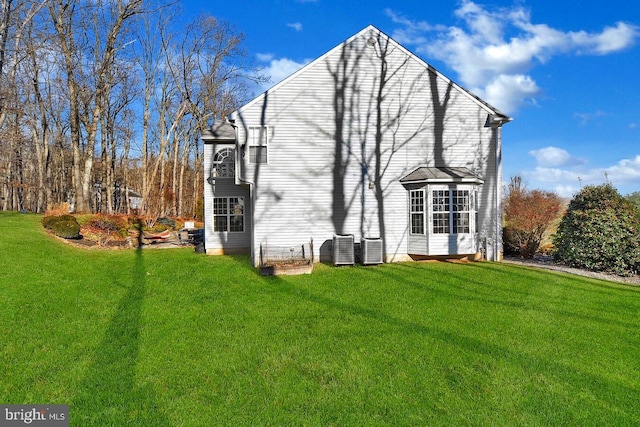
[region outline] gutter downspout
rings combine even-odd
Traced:
[[[258,267],[255,257],[255,238],[254,234],[255,230],[255,201],[254,194],[255,182],[244,177],[244,170],[245,168],[243,159],[244,157],[244,151],[240,151],[247,148],[246,135],[245,140],[241,145],[238,137],[237,126],[235,123],[235,118],[233,118],[228,121],[233,125],[236,130],[235,153],[235,176],[234,180],[236,185],[247,185],[249,188],[249,196],[251,204],[250,227],[251,225],[250,246],[252,264],[254,267]]]
[[[496,217],[495,232],[494,257],[493,261],[502,261],[502,190],[502,152],[501,148],[502,144],[502,137],[501,133],[502,127],[501,125],[496,128],[496,187],[495,189],[496,193],[495,197],[496,203]]]
[[[502,261],[503,246],[502,237],[502,126],[507,123],[513,120],[512,118],[502,114],[492,114],[489,119],[491,127],[495,129],[496,147],[495,145],[496,175],[496,185],[494,189],[495,193],[495,208],[496,212],[494,236],[494,247],[492,261]]]

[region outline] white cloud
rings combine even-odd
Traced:
[[[597,168],[567,167],[574,158],[564,150],[556,147],[547,147],[547,148],[530,152],[538,161],[539,165],[534,170],[523,171],[522,175],[537,188],[551,189],[564,197],[570,197],[586,185],[598,185],[608,181],[623,195],[640,190],[640,154],[630,159],[623,159],[611,166]]]
[[[592,44],[592,52],[598,54],[604,55],[606,54],[623,50],[630,46],[638,35],[638,28],[634,26],[619,21],[615,27],[606,27],[601,34],[593,35],[588,35],[587,42]]]
[[[269,62],[274,59],[274,55],[269,53],[260,53],[256,54],[256,57],[259,62]]]
[[[529,76],[523,75],[505,75],[501,74],[483,88],[482,87],[471,90],[492,105],[498,106],[505,111],[515,111],[523,104],[528,102],[535,103],[535,97],[540,93],[540,89],[535,82]]]
[[[590,122],[596,119],[602,117],[606,117],[607,113],[601,111],[597,111],[593,113],[575,113],[574,116],[580,120],[580,126],[584,126],[588,124]]]
[[[575,194],[579,192],[581,187],[578,185],[558,185],[552,190],[561,197],[568,198],[572,198]]]
[[[296,22],[294,23],[287,23],[286,26],[291,28],[298,32],[302,31],[303,27],[302,23]]]
[[[272,54],[258,54],[257,59],[264,63],[268,63],[263,70],[264,74],[270,76],[269,82],[264,85],[263,89],[265,90],[280,82],[280,81],[297,71],[309,62],[309,60],[305,60],[302,62],[297,62],[287,58],[275,59]]]
[[[544,183],[556,183],[559,185],[566,185],[569,183],[574,182],[578,184],[585,178],[585,172],[580,173],[572,170],[550,167],[537,166],[533,171],[524,172],[526,176],[531,177],[536,181]],[[587,172],[587,178],[590,178],[588,174]]]
[[[573,162],[572,156],[566,150],[556,147],[551,146],[535,150],[530,151],[529,154],[533,156],[536,160],[538,165],[546,167],[554,167],[559,166],[566,165]]]
[[[615,185],[616,183],[625,184],[635,184],[640,191],[640,155],[638,155],[631,159],[624,159],[620,161],[616,165],[606,168],[606,172],[609,180]]]
[[[442,61],[457,73],[462,84],[486,95],[489,102],[508,113],[513,112],[527,100],[540,94],[541,90],[533,79],[527,73],[535,66],[561,54],[604,55],[620,51],[632,45],[640,34],[638,27],[621,22],[595,33],[583,31],[569,32],[555,29],[545,24],[533,24],[528,8],[517,6],[491,11],[472,1],[464,0],[454,14],[462,21],[463,25],[444,28],[423,22],[415,22],[388,9],[387,14],[399,27],[392,36],[401,43],[415,45],[418,52]]]
[[[401,44],[421,44],[426,43],[429,39],[423,34],[434,31],[442,32],[447,31],[447,27],[443,25],[432,25],[423,21],[413,21],[398,14],[391,9],[385,9],[385,14],[394,22],[401,25],[402,27],[395,30],[394,35],[394,39]]]

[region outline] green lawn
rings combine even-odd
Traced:
[[[100,251],[79,249],[49,237],[40,227],[40,216],[0,212],[0,403],[69,403],[72,426],[335,425],[339,426],[526,425],[640,425],[640,289],[612,283],[498,263],[403,263],[366,267],[334,267],[317,264],[312,275],[262,278],[244,257],[210,257],[194,253],[193,249]]]

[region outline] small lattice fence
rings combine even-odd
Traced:
[[[260,264],[262,267],[273,266],[296,266],[313,264],[313,242],[312,241],[302,244],[288,246],[282,245],[273,245],[266,242],[260,244]]]

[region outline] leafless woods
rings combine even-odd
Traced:
[[[0,210],[20,210],[40,212],[55,204],[68,203],[78,212],[129,212],[134,208],[147,215],[194,216],[201,202],[203,191],[202,150],[197,137],[213,119],[223,117],[248,98],[251,84],[264,79],[251,63],[243,47],[243,36],[229,24],[206,14],[187,22],[175,2],[163,4],[144,0],[0,0]]]

